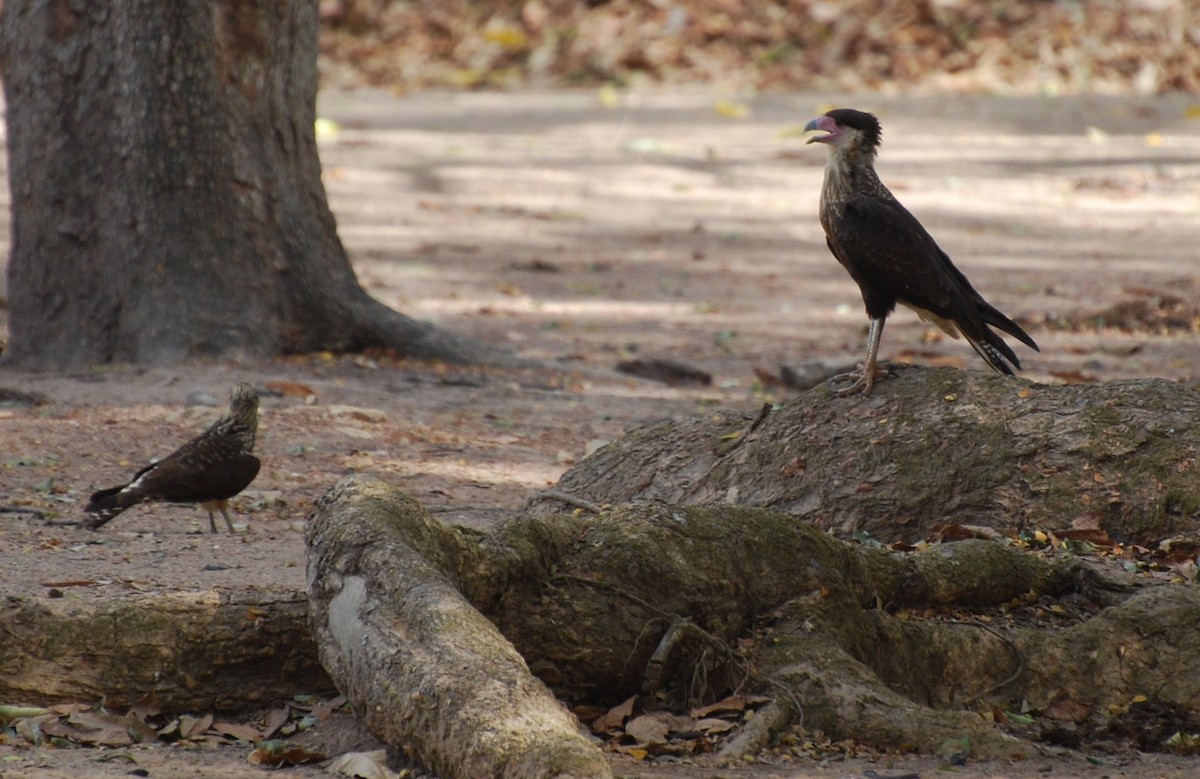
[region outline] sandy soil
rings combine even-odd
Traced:
[[[221,407],[234,381],[302,386],[312,393],[267,395],[261,413],[263,472],[235,505],[245,533],[210,536],[203,512],[188,507],[138,506],[98,532],[48,525],[32,514],[0,513],[0,586],[9,596],[42,597],[55,585],[70,599],[117,598],[128,592],[275,585],[304,587],[302,525],[314,499],[344,474],[363,471],[392,479],[447,520],[485,528],[557,479],[587,448],[645,422],[717,408],[749,408],[789,394],[761,380],[784,364],[860,358],[866,324],[857,290],[826,250],[815,213],[825,151],[789,133],[833,103],[830,96],[772,96],[748,100],[743,119],[723,117],[714,92],[624,94],[609,108],[592,92],[421,95],[402,99],[371,92],[323,94],[319,113],[339,124],[322,140],[326,182],[342,235],[365,286],[390,306],[521,354],[562,363],[563,371],[492,371],[328,354],[285,360],[33,374],[0,367],[0,387],[44,394],[46,406],[0,408],[0,504],[36,509],[51,519],[73,518],[92,489],[114,484],[204,427],[220,409],[187,403],[192,392],[206,393]],[[1030,329],[1042,352],[1016,347],[1029,376],[1045,382],[1159,376],[1195,383],[1200,373],[1195,360],[1200,274],[1195,248],[1200,220],[1200,127],[1185,98],[982,98],[978,97],[859,98],[851,104],[878,112],[886,129],[879,173],[988,299]],[[833,777],[937,770],[938,761],[901,759],[892,763],[781,763],[733,769],[619,762],[618,770],[632,776]],[[958,776],[1193,776],[1200,763],[1156,756],[1097,767],[1076,756],[1019,765],[982,765],[957,770]],[[880,355],[907,361],[984,369],[967,345],[939,337],[905,310],[889,320]],[[1,745],[0,777],[118,776],[131,770],[126,763],[95,762],[96,750],[32,750]],[[246,750],[187,751],[155,747],[133,755],[152,776],[243,777]],[[679,359],[713,375],[709,388],[673,388],[598,372],[635,357]],[[1113,311],[1131,312],[1127,330],[1088,325]],[[316,775],[306,767],[277,776]]]

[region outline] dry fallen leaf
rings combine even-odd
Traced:
[[[252,751],[247,759],[251,764],[278,767],[289,765],[299,765],[323,761],[327,758],[325,754],[308,750],[303,747],[293,745],[285,741],[274,740],[262,742],[259,747]]]
[[[282,396],[287,396],[305,398],[317,396],[315,391],[303,384],[292,382],[277,381],[275,382],[269,382],[264,385],[266,389]]]
[[[609,710],[606,714],[595,720],[592,724],[592,730],[596,733],[610,733],[620,729],[627,718],[631,716],[637,698],[636,694]]]
[[[224,736],[228,736],[238,740],[251,743],[255,743],[262,740],[262,733],[256,728],[252,726],[234,723],[220,722],[214,722],[211,727],[213,731]]]
[[[332,760],[325,768],[326,772],[356,779],[399,779],[399,774],[386,767],[386,750],[378,750],[371,752],[364,752],[346,753]]]
[[[130,707],[129,712],[139,719],[144,721],[150,718],[158,716],[162,713],[155,692],[152,690],[145,694],[136,702]]]
[[[284,705],[283,707],[272,710],[267,718],[267,722],[262,733],[262,739],[269,739],[276,735],[283,726],[287,724],[290,718],[290,709]]]

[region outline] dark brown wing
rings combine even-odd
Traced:
[[[183,503],[191,503],[232,498],[247,487],[256,477],[260,467],[259,459],[243,450],[238,441],[226,436],[202,436],[184,446],[145,471],[129,485],[128,490],[146,496],[141,499]]]
[[[829,248],[861,287],[869,316],[886,316],[896,302],[902,302],[952,322],[992,367],[1001,372],[1012,373],[1005,360],[1019,367],[1019,361],[1009,346],[986,326],[991,324],[1037,350],[1036,344],[1020,327],[984,300],[914,216],[897,201],[864,195],[853,195],[829,224],[828,238]]]

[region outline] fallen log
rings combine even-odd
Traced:
[[[304,593],[249,589],[235,592],[210,591],[122,595],[116,598],[80,601],[48,598],[11,599],[0,613],[0,700],[7,702],[49,703],[103,701],[114,710],[124,710],[151,691],[162,709],[175,712],[243,712],[300,694],[331,693],[334,686],[317,661],[316,648],[307,630],[308,605]]]

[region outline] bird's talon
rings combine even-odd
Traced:
[[[850,386],[837,391],[835,396],[844,397],[855,394],[861,391],[864,396],[870,396],[877,380],[884,375],[891,375],[890,367],[886,364],[875,363],[869,373],[863,364],[859,364],[855,370],[832,377],[831,381],[840,382],[848,380],[852,382]]]

